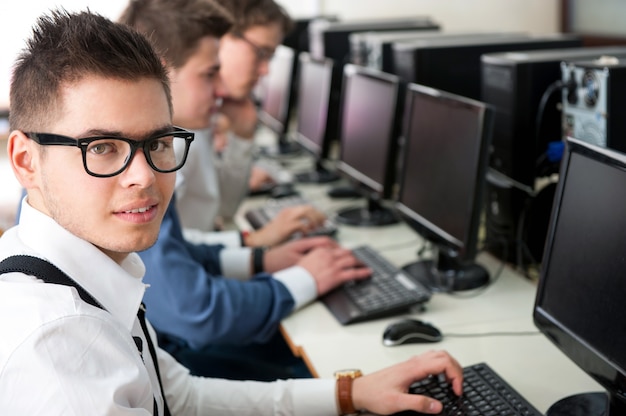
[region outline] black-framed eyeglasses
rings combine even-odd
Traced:
[[[57,134],[25,132],[26,136],[41,145],[55,145],[80,147],[82,154],[84,167],[87,173],[95,177],[111,177],[119,174],[126,169],[138,149],[142,149],[148,163],[155,171],[163,173],[173,172],[181,168],[185,163],[191,143],[194,139],[194,133],[178,127],[173,127],[173,130],[158,134],[143,140],[135,140],[122,137],[97,136],[78,139]]]
[[[236,33],[235,36],[242,40],[246,43],[253,49],[257,59],[260,62],[269,61],[274,57],[275,49],[264,47],[258,45],[254,42],[245,37],[242,33]]]

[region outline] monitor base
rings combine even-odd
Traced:
[[[399,221],[395,214],[391,210],[381,207],[379,209],[373,210],[363,207],[352,207],[343,209],[337,212],[336,221],[342,224],[357,226],[384,226],[394,224]]]
[[[301,146],[294,142],[286,140],[279,140],[275,146],[267,147],[262,147],[261,152],[264,156],[271,157],[292,156],[299,155],[302,151]]]
[[[328,183],[336,181],[340,179],[339,175],[334,172],[326,170],[313,170],[315,171],[295,173],[295,177],[297,182],[304,183],[318,183],[320,184],[324,183]]]
[[[573,395],[562,399],[552,405],[547,411],[546,416],[613,416],[613,413],[608,413],[608,408],[609,400],[607,394],[600,392],[586,393]],[[614,415],[624,414],[619,412]]]
[[[475,263],[461,266],[457,269],[443,270],[438,270],[435,260],[422,260],[404,266],[403,270],[434,292],[452,292],[470,290],[476,289],[487,285],[489,281],[489,275],[485,268]]]
[[[351,186],[338,186],[333,188],[332,188],[327,191],[327,195],[331,198],[336,199],[363,198],[365,196],[357,189]]]

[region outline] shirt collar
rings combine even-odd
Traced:
[[[72,234],[48,216],[30,206],[24,197],[21,208],[18,231],[20,239],[36,253],[56,266],[78,283],[130,330],[131,330],[146,287],[142,280],[145,270],[144,264],[136,253],[129,254],[122,264],[118,264],[92,244]]]

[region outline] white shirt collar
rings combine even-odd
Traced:
[[[137,253],[130,253],[120,266],[92,244],[73,235],[48,216],[30,206],[24,197],[21,208],[18,231],[20,239],[36,253],[55,265],[78,283],[126,326],[130,332],[147,285],[141,282],[146,268]]]

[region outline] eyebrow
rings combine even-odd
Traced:
[[[76,137],[81,138],[87,138],[92,137],[99,136],[127,138],[135,138],[138,140],[144,140],[150,137],[160,134],[173,131],[174,129],[171,124],[167,124],[152,130],[138,137],[130,137],[122,132],[117,130],[97,129],[90,129],[85,131],[81,134]]]

